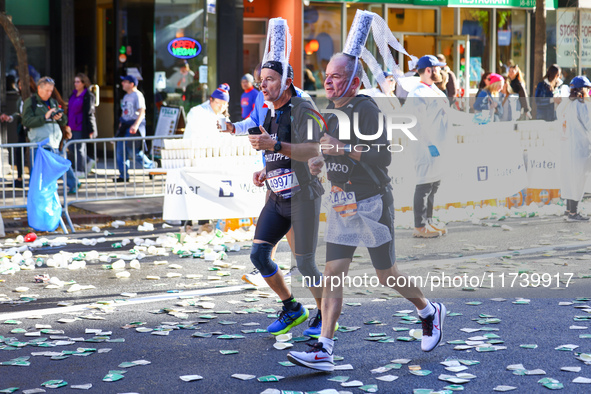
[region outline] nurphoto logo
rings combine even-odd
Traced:
[[[387,136],[387,140],[391,141],[395,131],[400,131],[411,140],[416,141],[417,139],[409,130],[418,124],[416,116],[411,114],[391,114],[385,115],[381,113],[378,119],[378,127],[374,134],[364,134],[360,131],[359,118],[359,112],[353,113],[353,132],[357,140],[370,142],[376,140],[382,136],[385,130]],[[314,110],[309,110],[313,113],[307,113],[312,119],[307,119],[307,138],[313,139],[313,122],[315,121],[321,129],[329,130],[327,122],[322,114],[329,114],[335,116],[338,124],[338,134],[337,138],[342,141],[347,141],[351,140],[351,122],[348,116],[344,112],[337,109],[325,109],[321,113]],[[399,144],[366,144],[356,144],[351,147],[355,152],[367,152],[373,147],[377,147],[378,151],[384,148],[393,153],[400,152],[403,150],[403,146]],[[321,144],[321,149],[330,149],[334,147],[330,144]]]

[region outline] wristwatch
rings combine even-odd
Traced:
[[[350,144],[346,144],[342,149],[344,152],[344,156],[348,156],[352,151],[352,145]]]
[[[282,146],[280,141],[277,141],[274,146],[274,152],[277,153],[282,149]]]

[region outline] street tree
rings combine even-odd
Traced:
[[[28,70],[28,61],[26,48],[23,39],[15,25],[12,22],[12,17],[4,12],[0,12],[0,23],[15,49],[17,55],[18,65],[18,73],[20,77],[22,89],[20,91],[23,101],[30,97],[29,80],[30,78]]]
[[[542,81],[546,71],[546,53],[547,49],[546,36],[546,13],[545,0],[537,0],[535,10],[535,28],[534,51],[534,71],[533,75],[532,86],[536,86],[538,82]]]

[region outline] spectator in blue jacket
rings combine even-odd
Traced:
[[[244,92],[241,96],[242,118],[243,120],[248,118],[253,110],[255,106],[255,102],[259,91],[254,88],[254,78],[251,74],[247,73],[242,77],[241,82],[241,86]]]
[[[548,69],[544,77],[543,81],[539,82],[535,91],[535,100],[537,109],[536,114],[536,119],[542,119],[548,121],[552,121],[556,120],[556,114],[554,102],[554,97],[562,83],[560,78],[561,74],[561,69],[557,64],[553,64]]]
[[[488,86],[487,86],[478,93],[474,105],[474,109],[481,112],[488,111],[488,120],[498,122],[503,113],[503,106],[499,99],[499,93],[502,89],[505,82],[503,77],[500,74],[492,73],[488,77],[490,82]]]

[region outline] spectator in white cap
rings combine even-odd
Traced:
[[[126,94],[121,101],[121,114],[119,126],[115,137],[130,137],[139,133],[143,138],[146,134],[146,122],[145,117],[146,107],[144,95],[138,89],[138,80],[134,75],[121,76],[121,85]],[[115,182],[126,182],[129,178],[128,169],[132,169],[136,170],[145,168],[143,157],[147,158],[143,152],[145,142],[118,141],[116,145],[116,161],[120,176],[114,179]],[[149,168],[153,165],[150,161]]]
[[[418,119],[417,126],[411,130],[418,140],[409,146],[414,149],[416,177],[416,186],[413,206],[415,226],[413,236],[421,238],[434,238],[448,232],[442,224],[433,222],[433,215],[434,197],[440,185],[442,174],[442,167],[440,154],[445,150],[443,146],[447,137],[449,101],[446,94],[441,91],[434,83],[442,81],[441,70],[446,64],[431,55],[425,55],[418,60],[417,67],[421,82],[408,95],[405,107],[413,111]]]
[[[570,94],[569,99],[563,99],[557,109],[558,123],[561,127],[560,137],[561,153],[560,169],[561,175],[561,197],[566,200],[566,220],[570,222],[584,222],[590,219],[578,213],[578,203],[583,198],[586,180],[591,168],[591,114],[589,108],[589,91],[591,87],[591,83],[586,76],[577,76],[570,82]]]
[[[217,127],[218,119],[224,114],[228,107],[230,86],[224,82],[217,89],[213,91],[208,101],[192,108],[187,115],[187,122],[183,138],[203,141],[207,138],[209,143],[211,138],[218,139],[220,134]]]
[[[248,118],[253,110],[255,105],[256,98],[259,92],[254,87],[254,78],[251,74],[247,73],[242,77],[241,82],[241,86],[244,92],[241,96],[242,118],[243,120]]]
[[[223,145],[222,140],[227,137],[218,131],[218,120],[226,114],[230,97],[229,95],[230,87],[227,83],[222,83],[217,89],[213,91],[208,101],[192,108],[187,115],[187,120],[183,139],[192,140],[187,143],[194,147],[217,148]],[[199,220],[197,224],[206,226],[201,227],[201,231],[212,229],[207,220]],[[185,224],[185,228],[188,233],[192,228],[192,221],[188,220]]]

